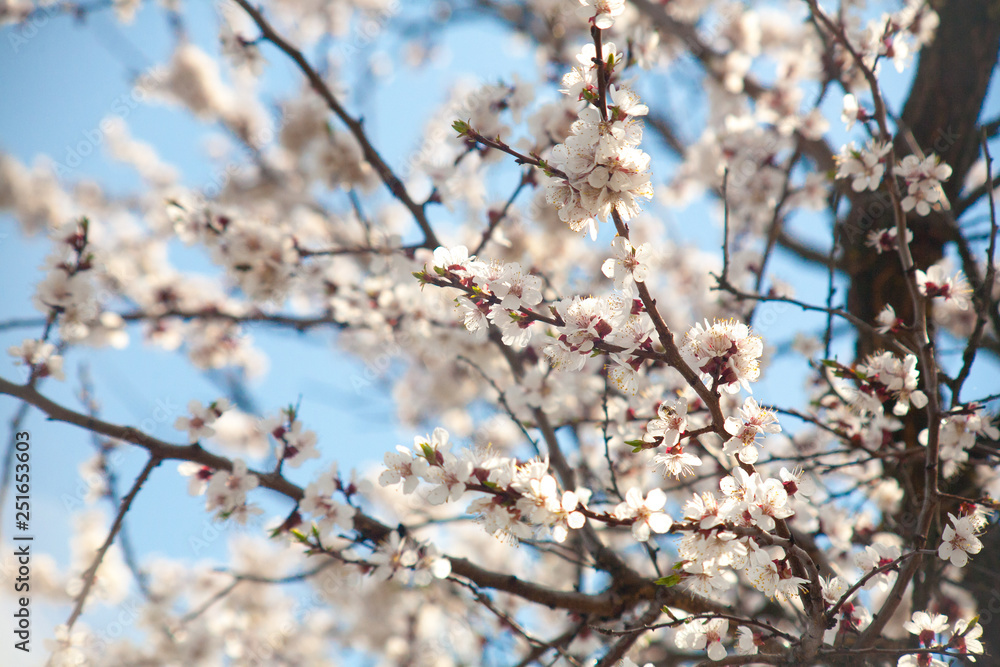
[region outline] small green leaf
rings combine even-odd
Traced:
[[[681,580],[681,575],[677,574],[673,574],[665,577],[661,577],[655,581],[656,584],[661,586],[670,587],[676,586]]]
[[[470,128],[469,124],[466,122],[461,120],[457,120],[452,124],[453,129],[457,132],[459,136],[463,136],[467,134]]]
[[[637,453],[641,451],[647,447],[649,443],[646,443],[644,440],[639,439],[635,440],[629,440],[625,441],[625,444],[633,448],[633,452]]]

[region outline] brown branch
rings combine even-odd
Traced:
[[[891,208],[899,241],[897,249],[914,313],[914,337],[920,369],[926,385],[928,402],[926,408],[928,437],[924,475],[924,493],[915,533],[918,550],[925,546],[937,501],[938,483],[940,413],[938,403],[937,366],[928,327],[927,308],[916,284],[914,263],[909,244],[905,242],[907,236],[906,215],[902,208],[897,181],[894,172],[894,157],[890,156],[886,161],[884,178],[891,202]],[[889,130],[887,109],[875,74],[865,63],[847,37],[842,26],[836,25],[823,11],[816,0],[807,0],[813,17],[848,51],[867,82],[872,94],[881,141],[891,142],[893,138]],[[877,639],[900,603],[922,560],[919,554],[907,562],[882,606],[856,644],[860,648]]]
[[[612,587],[602,593],[590,594],[573,591],[560,591],[520,579],[515,576],[487,570],[463,558],[449,557],[453,574],[467,578],[482,587],[500,590],[541,605],[604,618],[613,618],[642,601],[653,599],[661,588],[651,580],[640,578],[613,582]],[[87,430],[132,443],[149,452],[152,461],[177,460],[190,461],[218,470],[232,470],[233,464],[230,459],[210,453],[198,445],[176,445],[162,441],[135,428],[113,424],[69,409],[45,397],[32,387],[14,384],[0,377],[0,394],[8,395],[33,405],[53,420],[68,423]],[[671,589],[664,602],[670,606],[692,613],[716,612],[725,613],[724,606],[708,599]],[[275,491],[297,503],[304,497],[303,489],[278,474],[249,471],[258,478],[260,486]],[[375,543],[384,540],[393,529],[360,512],[355,515],[354,530]],[[136,486],[126,499],[130,503],[130,497],[138,490]]]
[[[529,165],[543,170],[549,175],[565,179],[569,177],[562,171],[549,165],[548,163],[534,156],[527,156],[512,148],[498,137],[494,139],[487,138],[466,124],[460,136],[464,136],[476,143],[501,151],[515,158],[515,163],[522,165]]]
[[[311,87],[321,96],[328,106],[348,128],[358,142],[367,161],[371,164],[390,191],[410,212],[424,233],[424,247],[432,249],[438,247],[440,244],[427,218],[424,207],[413,200],[402,182],[385,162],[370,142],[365,132],[361,121],[349,115],[334,95],[322,77],[308,62],[301,51],[284,39],[271,25],[259,10],[252,6],[248,0],[235,0],[247,13],[258,26],[264,39],[272,43],[294,61],[309,81]]]
[[[620,664],[620,661],[631,648],[640,638],[642,633],[646,631],[646,628],[662,614],[662,607],[654,600],[649,609],[638,619],[639,627],[622,636],[599,661],[595,667],[610,667]]]
[[[498,212],[491,212],[489,215],[489,224],[476,248],[472,251],[471,255],[478,255],[492,238],[494,232],[503,220],[507,217],[514,202],[526,186],[533,181],[531,169],[525,171],[522,175],[517,186],[505,203],[503,208]]]
[[[508,627],[536,649],[538,657],[551,649],[555,650],[559,655],[567,660],[569,664],[581,667],[580,663],[556,644],[538,639],[532,635],[507,613],[497,607],[491,599],[476,586],[450,576],[452,581],[469,589],[472,593],[475,599],[498,618],[504,626]],[[576,635],[579,631],[578,629],[571,637]]]
[[[162,461],[154,455],[149,458],[145,466],[135,481],[130,491],[122,500],[119,510],[105,541],[98,550],[91,565],[81,576],[83,583],[83,587],[76,599],[73,610],[66,624],[68,630],[71,630],[82,612],[85,601],[96,579],[96,574],[106,554],[123,525],[124,519],[139,491],[155,467]]]
[[[987,268],[982,282],[978,287],[973,303],[976,310],[976,322],[963,354],[963,364],[952,385],[952,408],[960,403],[961,389],[969,375],[989,316],[994,311],[992,293],[996,269],[994,261],[998,231],[997,213],[992,188],[988,195],[990,218],[990,227],[989,246],[987,252]],[[992,161],[986,136],[984,131],[982,146],[986,170],[987,182],[993,181]]]

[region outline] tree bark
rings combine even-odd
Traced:
[[[916,151],[914,145],[925,154],[934,152],[954,170],[943,188],[950,202],[956,202],[965,179],[980,152],[979,117],[1000,49],[1000,1],[949,0],[932,3],[941,19],[934,43],[922,50],[914,82],[903,109],[894,146],[896,160]],[[849,278],[848,309],[869,323],[888,303],[905,322],[913,322],[913,312],[900,262],[895,253],[878,254],[864,243],[867,232],[892,226],[892,208],[887,195],[875,192],[852,197],[851,210],[838,229],[843,251],[843,266]],[[983,536],[984,549],[964,571],[966,590],[976,598],[986,638],[1000,637],[1000,562],[1000,531],[993,529]],[[916,267],[924,270],[942,258],[946,244],[959,233],[951,211],[941,211],[924,218],[912,215],[907,225],[914,235],[910,245]],[[919,509],[923,492],[923,459],[885,472],[897,478],[907,494],[897,523],[905,523],[905,515]],[[927,558],[915,582],[915,604],[927,604],[947,614],[951,602],[945,599],[924,600],[927,590],[919,583],[941,575],[941,561],[936,558]],[[909,447],[916,445],[916,434],[927,425],[924,411],[912,411],[904,421],[903,438]],[[859,332],[856,352],[859,360],[877,349],[878,340]],[[1000,648],[988,638],[989,651],[995,655]],[[957,508],[943,505],[938,510],[941,516]],[[937,547],[936,534],[932,532],[929,548]]]

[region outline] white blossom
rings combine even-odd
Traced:
[[[672,518],[661,510],[666,502],[666,495],[661,489],[652,489],[644,499],[639,488],[633,487],[627,491],[625,501],[619,504],[614,511],[614,516],[620,520],[633,520],[631,524],[633,537],[640,542],[644,542],[648,540],[652,532],[661,533],[668,532],[673,524]]]
[[[942,542],[938,549],[938,557],[949,562],[956,567],[963,567],[968,563],[969,555],[978,554],[982,549],[983,545],[976,535],[976,529],[970,517],[964,516],[960,518],[949,513],[951,524],[945,527],[942,534]]]
[[[675,642],[678,648],[698,651],[707,649],[708,657],[712,660],[721,660],[726,657],[727,652],[722,642],[729,629],[729,621],[724,619],[693,619],[680,627],[675,636]]]

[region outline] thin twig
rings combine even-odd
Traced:
[[[123,499],[116,517],[105,541],[98,550],[91,565],[82,575],[83,587],[76,599],[73,610],[66,624],[67,630],[71,630],[82,612],[85,601],[96,579],[97,572],[106,554],[123,525],[124,519],[140,489],[152,472],[161,462],[159,458],[151,456],[135,481],[130,491]]]
[[[976,356],[989,314],[993,306],[992,293],[996,269],[994,257],[998,232],[998,224],[993,190],[991,188],[988,194],[990,214],[990,240],[987,252],[987,270],[974,301],[976,308],[976,322],[963,354],[963,364],[952,385],[952,394],[951,407],[959,406],[961,389],[969,375]],[[987,181],[992,182],[992,159],[989,151],[988,140],[984,128],[982,142]]]
[[[498,401],[510,419],[517,425],[524,436],[531,445],[537,455],[541,453],[537,440],[531,437],[523,423],[517,417],[507,400],[505,392],[499,388],[493,379],[489,377],[481,367],[469,358],[463,355],[457,355],[457,359],[467,364],[477,371],[481,376],[498,394]]]
[[[348,128],[359,144],[366,160],[370,163],[392,194],[409,210],[424,234],[424,246],[431,249],[438,247],[440,244],[428,220],[424,207],[413,200],[402,182],[385,162],[370,142],[365,132],[361,121],[349,115],[334,95],[322,77],[308,62],[302,52],[282,37],[265,18],[262,13],[246,0],[234,0],[244,9],[261,31],[263,38],[270,42],[292,59],[307,78],[311,87],[320,95],[328,106]]]

